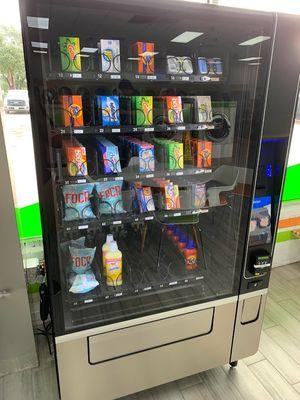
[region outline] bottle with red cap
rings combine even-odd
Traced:
[[[188,241],[184,250],[183,253],[185,261],[185,266],[188,271],[191,271],[197,268],[197,251],[196,246],[193,240],[188,240]]]
[[[181,232],[180,228],[176,227],[173,231],[172,240],[174,245],[177,246],[177,242],[178,243]]]
[[[183,252],[186,247],[188,239],[186,234],[185,233],[181,233],[179,237],[178,244],[177,242],[178,250],[181,252]]]

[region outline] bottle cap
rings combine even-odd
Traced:
[[[195,248],[195,244],[193,240],[188,240],[186,247],[186,249],[194,249]]]
[[[118,246],[116,242],[114,241],[110,243],[109,244],[109,250],[110,252],[114,252],[118,250]]]
[[[112,234],[108,234],[106,237],[106,244],[108,244],[114,241],[114,239]]]

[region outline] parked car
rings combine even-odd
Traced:
[[[29,112],[29,102],[28,91],[26,90],[9,90],[4,100],[4,109],[6,113],[15,112]]]

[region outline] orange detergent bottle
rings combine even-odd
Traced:
[[[181,231],[180,233],[180,228],[176,227],[173,231],[172,240],[174,245],[177,246],[177,245],[179,238]]]
[[[179,237],[178,244],[177,242],[178,249],[181,253],[185,250],[187,243],[187,235],[184,233],[182,233]]]
[[[191,271],[197,268],[197,250],[195,244],[193,240],[189,240],[187,243],[187,244],[183,253],[185,260],[185,266],[188,271]]]

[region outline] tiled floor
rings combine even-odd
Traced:
[[[199,374],[124,398],[123,400],[233,400],[300,400],[300,263],[274,269],[272,274],[259,352],[255,355],[239,362],[237,369],[231,369],[228,365],[203,372]],[[54,362],[48,354],[44,338],[38,337],[40,364],[39,368],[4,377],[0,381],[0,400],[58,400]]]

